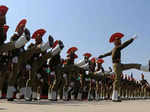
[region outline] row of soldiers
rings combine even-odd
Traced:
[[[22,19],[17,26],[14,34],[10,37],[10,42],[4,43],[7,38],[7,31],[9,27],[6,24],[6,14],[9,9],[5,6],[0,6],[0,59],[0,97],[2,97],[2,92],[5,82],[7,83],[7,96],[8,101],[14,101],[14,95],[16,92],[16,98],[20,98],[24,95],[25,100],[31,101],[32,100],[39,100],[43,89],[47,87],[46,91],[49,99],[53,101],[57,101],[59,95],[59,99],[67,100],[74,99],[80,100],[84,99],[93,100],[108,99],[112,99],[114,90],[114,82],[116,85],[116,73],[114,73],[110,67],[108,71],[104,69],[102,65],[104,61],[101,57],[107,56],[107,54],[99,56],[99,58],[91,58],[92,54],[88,53],[83,54],[84,58],[81,60],[75,63],[75,59],[79,56],[76,55],[77,48],[73,47],[69,48],[67,52],[67,58],[65,59],[61,58],[60,54],[64,46],[63,42],[60,40],[55,40],[50,34],[46,43],[43,42],[42,38],[47,31],[44,29],[37,29],[31,36],[29,29],[26,27],[27,21],[26,19]],[[146,98],[150,96],[150,88],[148,82],[143,77],[141,81],[136,81],[133,77],[129,78],[121,74],[119,80],[120,80],[118,92],[119,96],[123,98],[137,98],[139,97]],[[24,46],[32,39],[35,39],[35,44],[31,43],[26,50]]]
[[[78,57],[75,53],[77,49],[76,47],[71,47],[68,51],[67,59],[62,63],[64,63],[62,66],[62,70],[59,76],[58,77],[57,70],[52,69],[52,65],[50,63],[47,68],[51,69],[52,70],[49,77],[48,78],[49,89],[48,94],[48,99],[52,99],[53,101],[57,101],[57,97],[58,95],[60,99],[67,100],[74,99],[79,100],[88,99],[89,101],[92,100],[111,99],[113,90],[113,84],[115,79],[115,75],[110,66],[108,71],[104,69],[102,65],[105,61],[103,59],[99,59],[93,58],[90,59],[91,55],[90,53],[86,53],[83,55],[84,59],[76,63],[74,63],[74,59]],[[142,73],[142,80],[138,81],[136,81],[133,77],[133,75],[129,76],[125,75],[122,74],[121,79],[121,87],[118,95],[125,99],[140,98],[148,98],[150,95],[150,87],[148,83],[144,78],[144,76]]]
[[[13,96],[16,91],[16,84],[19,89],[20,83],[24,83],[24,79],[20,79],[25,72],[23,71],[26,71],[29,76],[29,77],[26,83],[26,95],[30,95],[28,91],[30,91],[29,84],[32,88],[32,92],[33,91],[32,95],[33,99],[36,95],[36,92],[41,90],[39,89],[41,88],[37,88],[38,85],[37,80],[37,76],[38,72],[46,62],[47,60],[48,59],[60,53],[64,46],[62,41],[58,40],[54,41],[53,37],[49,35],[49,40],[47,43],[43,43],[42,38],[46,31],[45,29],[39,29],[34,32],[32,36],[31,37],[29,29],[26,26],[27,21],[26,19],[22,19],[17,26],[15,30],[15,33],[11,36],[10,41],[11,42],[4,43],[7,38],[7,31],[9,27],[6,23],[6,14],[8,10],[8,7],[2,5],[1,7],[0,5],[0,38],[1,36],[0,45],[0,59],[1,63],[0,64],[1,68],[0,73],[0,96],[2,96],[2,91],[3,85],[5,80],[7,80],[8,87],[7,88],[7,97],[8,101],[12,101],[13,100]],[[35,40],[35,44],[31,43],[25,51],[25,46],[26,44],[31,38]],[[48,51],[46,50],[51,49]]]

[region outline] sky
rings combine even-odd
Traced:
[[[77,54],[79,57],[76,61],[83,58],[83,53],[88,52],[92,53],[93,57],[96,57],[109,51],[115,46],[109,43],[109,39],[112,34],[116,32],[121,32],[125,35],[121,42],[123,42],[131,38],[134,34],[138,34],[138,38],[130,45],[122,51],[122,63],[139,63],[144,65],[149,63],[147,62],[150,58],[150,48],[149,44],[150,40],[150,13],[149,15],[150,7],[150,0],[0,0],[0,5],[5,5],[9,7],[7,15],[7,23],[10,27],[7,34],[8,36],[8,42],[10,37],[14,32],[17,25],[20,20],[26,18],[27,20],[27,25],[26,27],[30,30],[31,34],[38,29],[43,28],[47,31],[43,38],[43,41],[46,42],[50,33],[55,39],[63,41],[65,46],[61,54],[63,58],[65,58],[67,49],[75,45],[78,49]],[[137,79],[141,79],[141,73],[145,73],[145,77],[150,83],[150,73],[148,73],[136,70],[129,70],[124,72],[125,74],[129,74],[133,73],[133,76]],[[112,62],[111,57],[106,57],[108,58],[104,58],[105,63],[103,65],[107,71],[109,66],[112,66]]]

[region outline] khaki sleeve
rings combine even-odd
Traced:
[[[112,54],[112,51],[109,52],[104,54],[105,55],[101,55],[97,58],[103,58],[109,56],[113,55]]]
[[[132,37],[131,39],[125,42],[121,45],[119,47],[120,50],[124,49],[126,47],[132,43],[134,39]]]

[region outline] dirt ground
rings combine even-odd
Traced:
[[[34,101],[36,102],[29,102],[22,100],[18,100],[13,102],[9,102],[5,100],[0,100],[0,112],[150,112],[150,100],[139,100],[127,101],[123,101],[119,103],[115,103],[110,101],[90,101],[92,102],[84,101],[71,101],[65,102],[67,101],[61,101],[53,102],[46,100],[41,100],[40,102]]]

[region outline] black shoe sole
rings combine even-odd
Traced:
[[[112,102],[123,102],[120,100],[112,100]]]
[[[8,101],[14,101],[14,99],[12,98],[8,99],[6,100]]]

